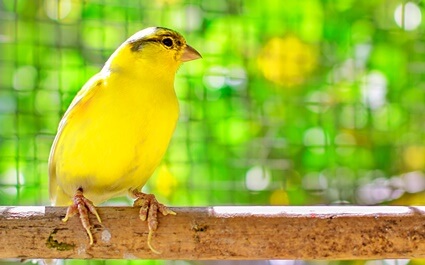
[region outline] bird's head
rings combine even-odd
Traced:
[[[181,63],[201,58],[201,55],[193,48],[187,44],[185,39],[180,34],[173,30],[161,27],[149,27],[136,33],[126,40],[115,52],[108,61],[110,67],[130,64],[137,68],[139,63],[157,69],[159,68],[165,71],[176,71]]]

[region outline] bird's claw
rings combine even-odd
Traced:
[[[94,243],[93,236],[90,230],[91,226],[88,212],[94,214],[99,222],[102,223],[100,217],[96,209],[93,204],[89,199],[85,198],[82,191],[78,190],[73,198],[73,204],[68,207],[66,215],[62,220],[63,222],[67,222],[69,218],[73,216],[78,213],[83,227],[86,231],[89,237],[90,245]]]
[[[139,218],[143,221],[147,221],[149,230],[148,240],[147,244],[152,251],[157,254],[161,254],[151,246],[151,240],[153,233],[158,227],[158,212],[162,213],[164,216],[169,215],[176,215],[176,213],[157,201],[157,200],[153,194],[147,194],[140,192],[135,191],[132,195],[136,198],[133,205],[135,207],[140,207]]]

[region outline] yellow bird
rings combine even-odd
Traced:
[[[125,41],[110,57],[100,72],[91,78],[82,88],[71,103],[59,125],[58,131],[52,146],[49,159],[50,199],[54,206],[69,206],[64,221],[78,213],[92,245],[93,241],[88,213],[93,213],[101,223],[95,206],[111,198],[128,194],[135,199],[134,206],[140,206],[140,219],[148,221],[149,230],[148,245],[154,251],[150,244],[151,232],[157,229],[157,211],[165,215],[175,213],[157,201],[153,195],[142,193],[141,189],[159,164],[167,148],[177,122],[179,113],[179,105],[174,89],[175,74],[182,62],[190,61],[202,57],[197,51],[187,44],[184,38],[178,33],[172,30],[160,27],[150,27],[136,33]]]

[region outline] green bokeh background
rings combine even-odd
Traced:
[[[424,204],[425,176],[425,74],[425,44],[422,1],[346,0],[254,0],[250,1],[234,0],[159,0],[153,1],[125,0],[0,0],[0,205],[48,205],[47,158],[60,118],[81,86],[100,69],[111,53],[128,37],[142,28],[156,25],[172,28],[182,33],[190,44],[202,53],[203,59],[184,64],[178,72],[175,85],[181,106],[180,121],[163,163],[145,187],[146,191],[155,193],[161,202],[175,206],[242,205],[315,205],[319,204],[412,205]],[[112,203],[129,204],[129,199],[117,198]]]

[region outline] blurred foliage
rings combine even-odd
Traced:
[[[181,104],[181,119],[164,161],[146,188],[159,196],[161,201],[174,205],[297,205],[320,204],[423,204],[425,185],[425,124],[422,119],[425,108],[425,77],[422,72],[425,57],[424,26],[421,15],[425,5],[420,1],[372,0],[300,0],[250,0],[158,0],[154,1],[126,0],[0,0],[0,205],[23,205],[48,204],[47,161],[50,147],[61,116],[78,90],[102,65],[119,44],[133,33],[148,26],[159,25],[176,29],[184,35],[190,44],[201,52],[205,58],[180,67],[175,87]]]

